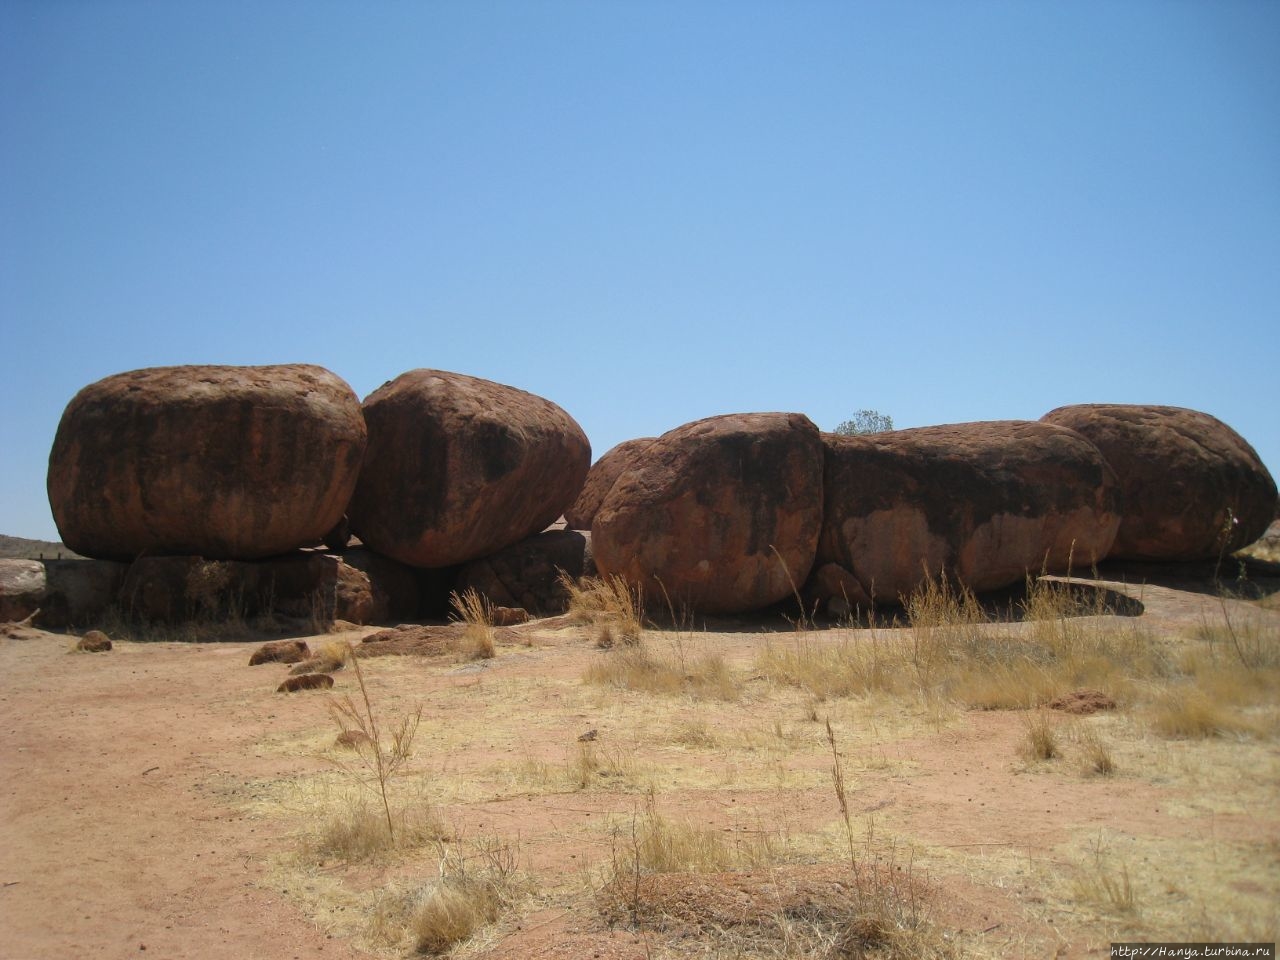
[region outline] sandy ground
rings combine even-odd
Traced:
[[[28,629],[0,643],[0,959],[19,960],[138,957],[249,960],[367,957],[377,951],[322,909],[319,878],[344,877],[360,889],[434,867],[435,857],[364,870],[353,879],[331,868],[291,871],[286,860],[304,828],[292,785],[319,776],[333,735],[328,693],[276,694],[282,665],[247,666],[256,643],[119,643],[106,655],[70,654],[73,638]],[[1275,929],[1280,880],[1280,755],[1273,742],[1153,742],[1123,716],[1103,717],[1123,772],[1115,777],[1086,777],[1070,764],[1034,767],[1017,758],[1027,720],[1019,711],[912,713],[890,704],[850,703],[830,706],[847,753],[851,807],[868,847],[905,857],[938,891],[936,921],[978,956],[1104,956],[1111,935],[1136,930],[1158,940],[1167,917],[1239,908],[1241,932]],[[608,861],[619,823],[640,808],[648,782],[662,811],[734,835],[777,827],[830,844],[838,861],[837,818],[820,724],[805,723],[801,701],[781,705],[781,720],[756,727],[744,720],[782,697],[748,681],[745,706],[608,693],[582,683],[584,669],[601,655],[580,627],[511,633],[493,660],[478,664],[401,657],[364,660],[373,696],[389,712],[418,702],[426,707],[419,749],[434,803],[459,836],[513,835],[541,892],[470,952],[496,957],[672,957],[636,933],[606,930],[591,898],[592,872]],[[1074,872],[1105,855],[1125,864],[1145,897],[1140,918],[1118,918],[1079,906],[1064,892]],[[1217,599],[1190,590],[1113,585],[1142,598],[1145,623],[1168,635],[1221,615]],[[765,643],[787,642],[785,633],[691,633],[663,639],[686,652],[714,648],[744,671]],[[623,769],[616,784],[575,788],[563,775],[586,731],[597,730],[599,755]],[[684,743],[691,728],[732,747],[727,760]],[[337,694],[356,689],[348,669],[337,675]]]

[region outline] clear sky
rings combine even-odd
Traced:
[[[893,415],[898,426],[1039,416],[1060,404],[1093,401],[1163,403],[1203,409],[1234,426],[1280,473],[1280,4],[1269,0],[702,2],[698,0],[363,2],[0,0],[0,534],[56,539],[44,489],[48,452],[62,409],[82,385],[128,368],[185,363],[319,363],[345,378],[361,397],[410,367],[440,367],[509,383],[559,402],[585,427],[597,456],[615,443],[720,412],[803,411],[826,430],[865,406]]]

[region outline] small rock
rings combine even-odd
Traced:
[[[282,640],[266,642],[252,654],[249,662],[250,666],[273,662],[288,663],[295,663],[308,659],[310,655],[309,647],[305,641],[295,640]]]
[[[1100,691],[1089,689],[1080,689],[1058,697],[1049,703],[1049,708],[1077,715],[1087,715],[1106,710],[1114,710],[1117,705],[1114,699]]]
[[[494,626],[512,626],[529,622],[530,616],[526,609],[501,606],[491,608],[491,617]]]
[[[590,742],[595,741],[598,737],[598,729],[592,729],[581,735],[577,738],[578,742]]]
[[[326,674],[306,674],[288,678],[278,687],[276,692],[283,692],[288,693],[311,689],[325,689],[332,688],[334,684],[333,678]]]
[[[104,652],[112,650],[112,642],[104,633],[98,630],[91,630],[82,636],[75,646],[75,651],[93,653]]]

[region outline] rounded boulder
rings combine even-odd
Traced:
[[[801,414],[760,413],[719,416],[687,424],[659,437],[642,451],[638,462],[617,477],[591,524],[593,553],[601,575],[618,575],[643,591],[647,602],[711,614],[741,613],[765,607],[788,597],[809,576],[822,519],[822,440],[816,426]]]
[[[49,458],[48,496],[63,542],[76,553],[102,559],[131,559],[141,554],[198,555],[212,559],[253,559],[280,554],[318,541],[341,519],[357,479],[367,436],[358,399],[345,382],[324,368],[309,365],[250,366],[190,366],[151,368],[111,376],[82,389],[64,411]]]
[[[369,430],[369,447],[349,512],[352,529],[369,548],[412,566],[431,568],[450,566],[488,555],[542,530],[558,518],[579,494],[590,464],[590,444],[580,426],[566,411],[550,401],[515,388],[456,373],[421,369],[410,371],[379,388],[365,400],[364,411]]]
[[[642,453],[656,438],[646,437],[625,441],[613,447],[591,466],[582,489],[576,500],[565,513],[566,526],[570,529],[588,531],[601,504],[621,474],[638,462]]]
[[[1120,519],[1115,475],[1095,446],[1072,430],[1037,422],[1001,421],[916,428],[862,436],[825,435],[825,511],[817,565],[835,564],[855,577],[867,596],[895,604],[928,580],[944,574],[977,591],[997,589],[1020,581],[1029,573],[1066,571],[1071,564],[1081,570],[1108,556]]]
[[[1255,542],[1265,532],[1276,514],[1277,484],[1252,447],[1229,426],[1207,413],[1170,406],[1108,404],[1085,404],[1060,407],[1043,416],[1042,421],[1074,429],[1096,445],[1117,473],[1124,514],[1112,553],[1117,557],[1134,560],[1185,561],[1215,558]]]

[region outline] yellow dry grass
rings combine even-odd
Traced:
[[[630,893],[615,888],[623,903],[636,896],[635,879],[663,874],[780,872],[815,860],[841,869],[885,862],[889,850],[935,872],[999,886],[1034,883],[1026,914],[1046,928],[1072,927],[1076,913],[1105,933],[1152,934],[1165,930],[1229,934],[1216,909],[1261,933],[1273,928],[1265,897],[1231,892],[1231,873],[1205,862],[1214,855],[1238,868],[1262,891],[1280,889],[1277,848],[1206,839],[1193,831],[1164,829],[1158,837],[1104,837],[1067,824],[1059,848],[1031,856],[1026,850],[929,848],[904,833],[907,818],[897,807],[867,812],[869,788],[910,790],[921,744],[965,728],[972,708],[1024,710],[1025,759],[1012,738],[997,750],[1009,770],[1045,781],[1159,789],[1181,799],[1163,800],[1162,815],[1195,822],[1255,815],[1271,806],[1280,778],[1272,752],[1277,729],[1276,633],[1265,619],[1213,623],[1184,635],[1161,634],[1055,586],[1029,595],[1024,623],[990,622],[962,592],[938,587],[906,609],[906,627],[740,635],[635,628],[633,642],[617,642],[626,604],[611,590],[595,612],[580,612],[580,635],[538,651],[545,672],[504,672],[507,650],[473,676],[444,661],[365,661],[371,698],[389,716],[428,698],[415,754],[399,780],[402,806],[420,800],[454,828],[369,858],[395,867],[376,890],[316,886],[308,911],[329,918],[341,903],[362,917],[342,927],[378,951],[446,948],[522,908],[518,896],[469,920],[460,914],[459,886],[435,879],[441,836],[462,832],[536,852],[567,843],[580,854],[581,874],[538,878],[557,909],[578,909],[588,891],[630,877]],[[771,922],[795,943],[828,951],[859,927],[848,914],[817,927],[778,914]],[[790,956],[754,927],[697,941],[706,956]],[[1075,720],[1043,709],[1049,698],[1087,685],[1118,699],[1119,711]],[[800,801],[826,792],[825,811],[798,825],[761,809],[771,794]],[[565,811],[544,827],[482,811],[513,799]],[[866,896],[883,887],[884,909],[899,909],[924,888],[892,885],[884,873],[867,880]],[[1019,955],[1008,943],[973,937],[946,941],[976,957]],[[304,813],[313,835],[323,813],[318,800],[294,796],[289,809]],[[285,868],[291,891],[318,859],[311,854]],[[263,742],[282,753],[318,739],[272,735]],[[847,821],[831,786],[833,759],[844,775]],[[256,807],[265,817],[287,794],[273,783]],[[650,924],[656,957],[676,949]],[[936,934],[925,931],[918,955],[941,949]],[[1029,936],[1023,956],[1042,956],[1046,941]],[[596,648],[604,622],[616,629],[610,649]],[[1198,916],[1178,918],[1171,888]],[[671,905],[654,880],[651,910]],[[824,731],[827,719],[839,748],[833,757]],[[866,919],[866,933],[891,927]],[[598,739],[576,739],[591,728]]]

